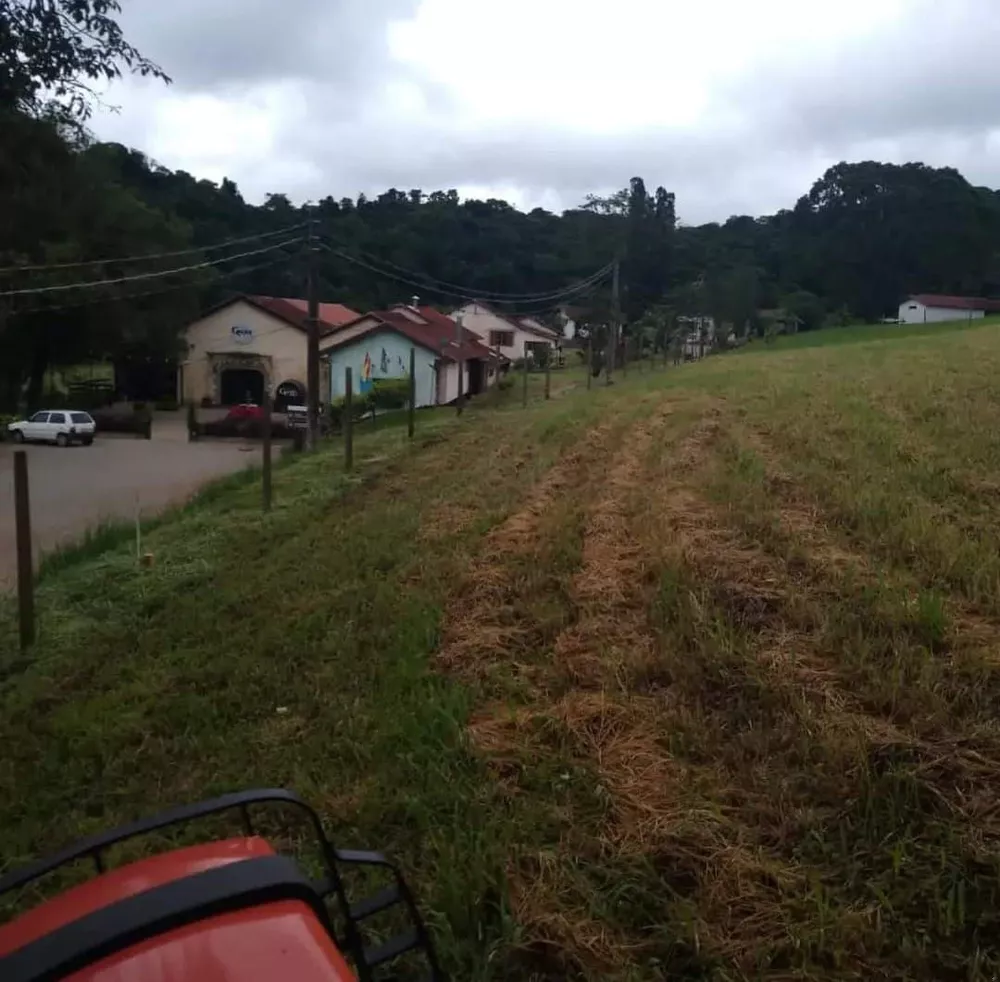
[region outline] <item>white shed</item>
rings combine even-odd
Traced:
[[[930,323],[982,319],[988,313],[1000,313],[1000,301],[983,298],[925,294],[910,297],[899,306],[899,323]]]

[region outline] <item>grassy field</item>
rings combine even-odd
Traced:
[[[40,582],[41,641],[29,662],[15,655],[12,605],[0,611],[0,858],[9,865],[77,834],[172,803],[249,785],[290,785],[320,807],[337,843],[381,847],[402,859],[456,979],[994,979],[1000,971],[1000,461],[1000,334],[990,327],[713,359],[585,389],[566,385],[550,403],[475,411],[428,425],[411,449],[400,432],[358,446],[359,472],[346,477],[331,453],[296,461],[276,474],[276,510],[261,518],[254,486],[229,487],[148,533],[156,566],[139,572],[126,547],[64,561]]]
[[[849,344],[882,340],[899,340],[904,338],[929,337],[942,337],[957,332],[1000,324],[1000,317],[992,317],[976,320],[959,320],[940,323],[916,324],[864,324],[777,336],[770,345],[756,341],[744,350],[748,352],[797,350],[808,348]]]

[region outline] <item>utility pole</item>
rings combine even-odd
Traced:
[[[606,370],[606,385],[611,384],[618,338],[620,319],[620,261],[616,255],[613,268],[612,295],[612,315],[609,335]]]
[[[319,390],[319,343],[318,248],[315,242],[314,227],[316,222],[309,220],[306,242],[307,256],[307,302],[308,306],[307,325],[307,450],[314,451],[318,448],[320,395]]]
[[[463,316],[459,312],[456,317],[455,340],[458,349],[456,355],[458,374],[458,380],[457,399],[456,403],[458,415],[461,415],[463,410],[463,383],[464,363],[461,356],[463,341]]]

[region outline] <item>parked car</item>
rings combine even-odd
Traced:
[[[63,448],[76,441],[88,446],[93,443],[96,426],[94,419],[87,412],[71,410],[48,410],[35,413],[29,419],[8,424],[8,433],[15,442],[52,442]]]

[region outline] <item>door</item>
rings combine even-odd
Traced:
[[[446,400],[446,391],[447,363],[439,361],[436,364],[435,376],[436,380],[435,404],[440,405],[444,405]]]
[[[45,427],[45,432],[44,437],[48,440],[55,440],[58,434],[66,429],[66,418],[65,413],[59,412],[53,412],[49,414],[48,424]]]
[[[259,405],[263,402],[264,382],[263,374],[259,370],[251,369],[226,369],[221,372],[220,379],[220,401],[222,405],[229,406],[250,403]]]
[[[44,439],[50,414],[47,412],[39,412],[31,416],[23,428],[25,439],[30,440]]]

